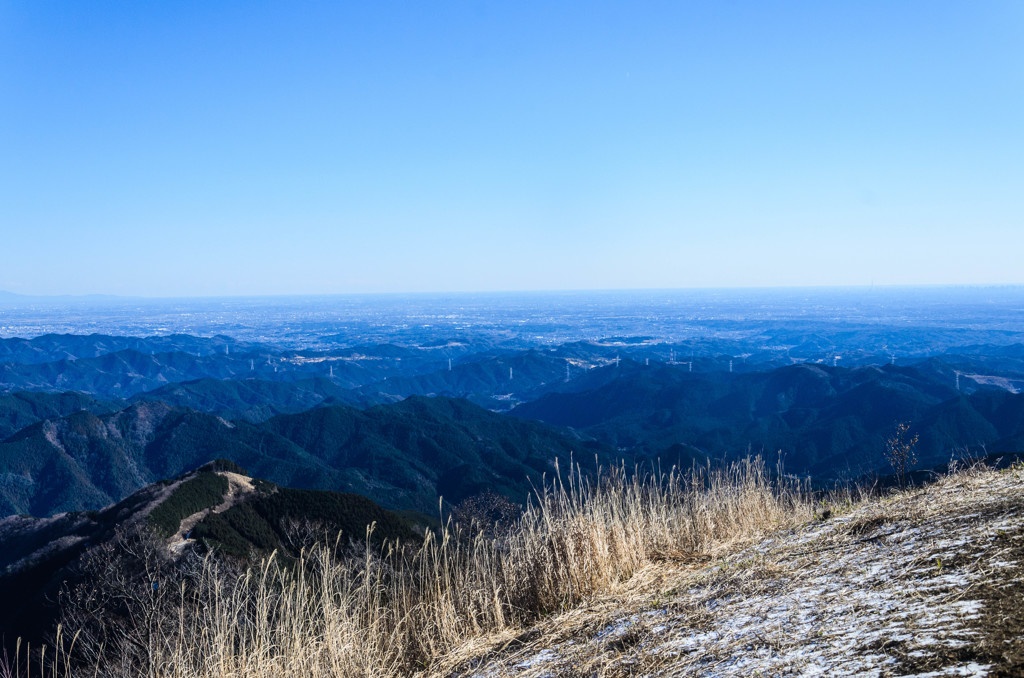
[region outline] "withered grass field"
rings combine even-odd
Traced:
[[[576,470],[544,488],[517,524],[496,538],[470,536],[452,524],[414,549],[395,544],[342,555],[328,544],[311,547],[298,564],[270,559],[238,577],[208,558],[199,573],[136,615],[141,624],[83,653],[74,629],[62,629],[57,661],[33,662],[33,675],[148,676],[174,678],[245,676],[389,676],[886,675],[955,671],[962,675],[1015,675],[1021,669],[1024,541],[1024,470],[967,470],[920,490],[859,500],[848,495],[814,499],[797,484],[773,479],[758,459],[724,468],[658,475],[610,473],[593,486]],[[72,663],[88,654],[88,668]]]
[[[1024,675],[1024,469],[997,471],[975,469],[947,477],[933,485],[847,506],[830,517],[780,531],[698,567],[653,562],[625,582],[573,610],[547,618],[517,636],[466,644],[438,674],[470,676],[778,676]]]

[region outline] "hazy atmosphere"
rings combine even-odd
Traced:
[[[203,3],[1,3],[0,15],[0,221],[4,242],[0,289],[22,294],[109,294],[150,296],[820,285],[1024,283],[1018,254],[1024,250],[1024,47],[1024,6],[1017,2],[711,3]]]

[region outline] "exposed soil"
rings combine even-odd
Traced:
[[[220,513],[232,507],[245,496],[254,491],[252,478],[227,471],[216,472],[228,480],[229,485],[222,502],[218,506],[200,511],[185,518],[181,522],[178,532],[167,540],[173,551],[179,551],[187,542],[185,536],[204,518],[211,512]]]

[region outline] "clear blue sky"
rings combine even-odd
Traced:
[[[103,293],[154,296],[357,292],[804,285],[1024,283],[1024,3],[1014,2],[398,2],[25,2],[0,2],[0,289],[30,294]]]

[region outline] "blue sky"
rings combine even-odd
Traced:
[[[537,2],[391,3],[390,2],[0,2],[0,289],[30,294],[99,293],[154,296],[422,291],[902,284],[1024,284],[1024,4],[1018,2]]]

